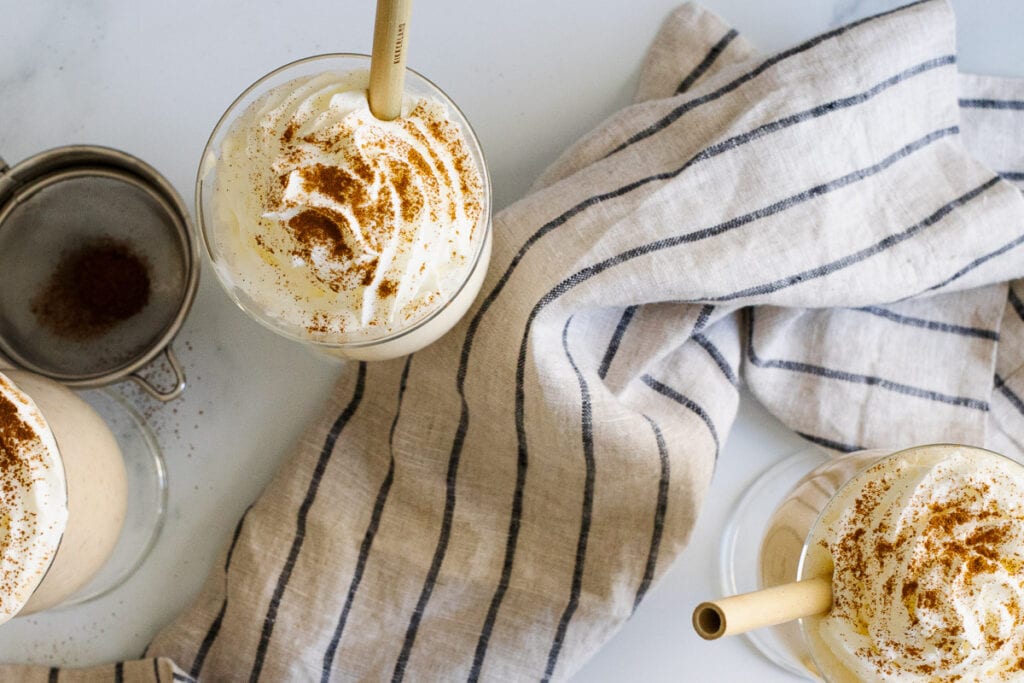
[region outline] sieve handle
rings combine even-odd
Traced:
[[[164,391],[156,387],[138,373],[133,373],[127,376],[154,398],[163,402],[168,402],[180,396],[186,388],[186,380],[184,372],[169,343],[164,350],[164,354],[175,375],[175,386],[169,390]]]

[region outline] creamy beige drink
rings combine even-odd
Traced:
[[[1024,466],[982,449],[938,444],[901,451],[878,461],[879,452],[857,454],[845,464],[846,471],[818,472],[800,485],[772,521],[762,554],[765,578],[791,570],[793,561],[783,561],[782,554],[794,552],[792,540],[803,532],[806,541],[795,577],[832,576],[833,604],[828,614],[803,620],[805,662],[830,681],[1024,681]],[[820,499],[837,488],[853,469],[875,459],[876,463],[854,475],[823,507]],[[825,507],[819,518],[809,523],[810,510]],[[802,644],[790,640],[798,654]]]
[[[200,171],[200,203],[204,230],[218,276],[244,309],[279,332],[360,358],[394,357],[418,349],[442,335],[464,313],[480,288],[489,254],[489,195],[481,156],[469,129],[439,91],[405,95],[400,118],[383,122],[372,115],[367,100],[368,71],[325,71],[298,77],[269,89],[238,113],[220,136],[216,131]]]
[[[63,386],[30,373],[5,369],[0,376],[0,578],[0,624],[16,615],[40,611],[59,604],[84,585],[95,575],[113,551],[123,525],[127,499],[125,471],[118,444],[103,421],[90,407]]]

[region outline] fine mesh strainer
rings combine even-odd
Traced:
[[[124,379],[133,380],[154,397],[167,402],[184,391],[185,377],[170,345],[189,310],[198,285],[199,257],[188,213],[170,184],[145,163],[120,151],[102,147],[74,146],[46,151],[7,169],[0,159],[0,352],[19,366],[74,387],[97,387]],[[123,244],[146,265],[150,284],[148,300],[140,311],[97,334],[79,339],[56,333],[40,322],[33,304],[53,276],[62,258],[85,246],[104,242]],[[138,371],[163,352],[175,374],[174,387],[160,389],[142,377]]]

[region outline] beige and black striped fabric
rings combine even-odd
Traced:
[[[70,680],[545,680],[567,678],[621,625],[684,546],[716,467],[743,467],[716,461],[737,409],[741,380],[779,417],[811,441],[835,451],[946,440],[986,444],[1019,456],[1024,434],[1024,287],[1009,282],[1024,275],[1024,198],[1013,182],[1024,182],[1024,85],[957,74],[952,10],[931,0],[838,28],[771,57],[759,56],[733,29],[695,5],[683,6],[668,18],[641,74],[639,99],[565,153],[524,199],[494,218],[494,260],[480,299],[462,324],[432,347],[399,362],[349,365],[322,417],[239,524],[224,557],[195,604],[155,638],[144,661],[77,672],[32,670],[32,675]]]

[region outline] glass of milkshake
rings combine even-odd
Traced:
[[[15,616],[34,613],[66,602],[93,580],[114,553],[124,525],[128,500],[125,466],[119,444],[101,417],[86,403],[60,384],[30,373],[5,369],[0,376],[0,624]]]
[[[391,122],[374,118],[367,101],[370,59],[365,55],[337,54],[307,58],[285,66],[260,79],[237,98],[217,124],[204,151],[197,178],[196,203],[202,235],[219,279],[231,298],[254,319],[282,335],[345,357],[368,360],[393,358],[411,353],[435,341],[461,319],[480,289],[489,259],[491,244],[490,184],[482,152],[472,129],[454,103],[436,85],[409,69],[401,115]]]
[[[941,444],[899,450],[859,451],[825,463],[798,482],[769,521],[760,551],[762,588],[814,577],[831,577],[833,602],[828,613],[773,627],[776,658],[797,663],[805,676],[836,682],[861,681],[1006,681],[1024,678],[1024,466],[1001,455],[968,446]]]

